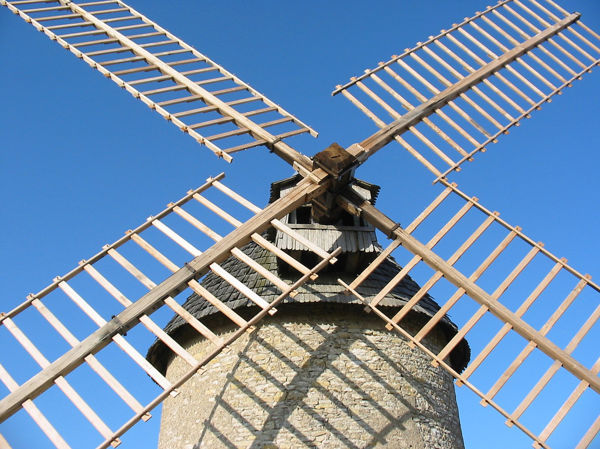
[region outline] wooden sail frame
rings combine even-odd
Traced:
[[[164,265],[168,267],[171,266],[172,269],[175,269],[175,266],[169,263],[169,260],[163,256],[163,255],[150,245],[141,237],[137,233],[132,233],[131,240],[133,241],[158,260]],[[400,228],[397,228],[395,224],[392,226],[385,226],[382,221],[380,216],[376,212],[371,210],[372,216],[379,216],[380,224],[380,228],[391,234],[396,234],[400,232]],[[196,251],[195,247],[184,240],[181,240],[176,237],[173,240],[185,249],[189,250],[189,251],[193,256]],[[75,296],[73,294],[73,290],[69,290],[69,284],[68,284],[60,279],[57,279],[57,287],[62,290],[65,290],[71,292],[71,296]],[[150,224],[155,227],[162,231],[167,231],[164,233],[168,235],[170,234],[167,228],[162,227],[162,230],[160,225],[160,221],[156,222],[151,220]],[[533,245],[531,256],[535,256],[539,252],[545,253],[541,248],[541,245]],[[115,252],[117,250],[109,249],[107,253],[109,256],[119,258],[120,254]],[[319,174],[316,174],[311,172],[309,177],[314,180],[316,177],[317,183],[325,178],[323,177],[319,178]],[[544,447],[544,441],[541,434],[538,438],[538,436],[534,437],[537,438],[535,442]],[[581,381],[577,391],[581,391],[581,385],[583,385],[583,391],[587,388],[585,379]],[[313,195],[317,195],[317,189],[312,190],[310,195],[305,195],[305,199],[312,197]],[[314,272],[310,272],[310,270],[305,267],[304,270],[304,274],[309,276],[315,274]],[[356,210],[360,210],[360,204],[353,204],[349,209]],[[583,437],[582,441],[585,442],[586,438],[590,441],[593,439],[593,434],[590,438],[591,433]],[[496,221],[492,215],[489,215],[485,222],[486,224],[491,221]],[[581,282],[586,285],[586,286],[590,284],[589,279],[585,279],[581,279],[580,283]],[[578,393],[574,391],[572,397],[569,398],[569,403],[577,399],[571,399],[576,397]],[[208,232],[210,233],[212,237],[217,237],[216,233],[208,228]],[[236,249],[239,252],[239,247],[235,247],[231,249],[231,254],[236,255],[235,253]],[[390,320],[391,322],[389,323],[391,327],[396,328],[397,324],[392,320]],[[569,359],[566,358],[562,361],[567,361],[567,365],[571,364],[572,368],[577,366],[570,363]],[[545,430],[546,433],[551,432],[551,422]],[[439,181],[446,186],[446,182],[443,177],[440,177]],[[38,303],[36,299],[32,299],[30,302],[35,306]],[[396,248],[400,245],[399,240],[394,240]],[[105,444],[114,443],[118,442],[115,438],[110,442],[105,442]],[[443,364],[443,359],[438,356],[438,363]],[[564,412],[562,406],[558,413],[557,411],[557,416]],[[273,220],[269,221],[263,217],[264,223],[268,222],[273,224]],[[557,265],[558,269],[564,265],[556,261]],[[593,375],[596,368],[597,362],[592,369],[591,371]],[[512,232],[517,234],[519,230],[515,227]],[[472,209],[474,206],[474,204],[469,204],[469,209]],[[254,222],[252,226],[256,227],[258,222]],[[168,303],[169,297],[165,298],[165,303]],[[253,236],[252,238],[258,239],[261,236]],[[30,404],[26,401],[22,403],[25,408],[25,404]],[[395,248],[390,247],[390,254]],[[140,273],[137,274],[138,279],[144,276],[140,276]],[[584,378],[586,376],[585,372],[581,372]],[[538,342],[543,341],[536,336]],[[592,383],[593,385],[593,378],[588,378]],[[175,345],[175,351],[177,352],[179,350]],[[9,317],[7,322],[11,322],[11,318]],[[569,407],[566,401],[565,403],[565,407]],[[590,429],[597,428],[597,424]],[[126,262],[122,259],[121,260],[126,266]],[[418,346],[419,342],[417,341],[414,343]],[[143,419],[144,415],[137,419]],[[86,305],[82,303],[84,309]],[[518,418],[514,422],[514,423],[518,422]],[[373,310],[377,309],[375,305]],[[174,207],[173,211],[177,212]],[[219,240],[218,237],[214,240]],[[185,356],[182,352],[182,356],[185,357]],[[89,362],[86,358],[86,362],[90,363]],[[271,308],[267,313],[272,310]],[[103,3],[102,1],[97,3]],[[424,139],[428,139],[425,136]],[[153,289],[155,287],[149,287]],[[595,373],[597,375],[597,369]],[[459,219],[461,217],[456,217]],[[525,266],[527,261],[525,261]],[[152,284],[147,285],[150,286]],[[491,400],[493,401],[493,397]],[[259,225],[262,226],[263,224]],[[173,234],[170,235],[173,236]],[[584,72],[579,72],[582,73]],[[359,149],[361,148],[356,148]],[[111,253],[112,250],[112,255]],[[85,265],[88,266],[90,265]],[[146,282],[147,284],[147,279]],[[189,320],[192,321],[194,320]],[[209,335],[211,334],[206,334]],[[548,348],[551,349],[553,348]]]
[[[333,95],[340,93],[372,120],[381,130],[353,148],[353,154],[363,160],[392,140],[396,141],[436,176],[436,182],[460,168],[514,127],[584,75],[600,64],[600,36],[581,22],[576,14],[570,14],[562,8],[555,13],[546,6],[558,8],[556,4],[542,0],[502,0],[447,30],[409,49],[346,83],[337,87]],[[390,115],[394,121],[390,123],[384,119]],[[424,88],[430,94],[422,94]]]
[[[231,163],[233,153],[264,144],[290,163],[295,162],[310,169],[309,160],[281,140],[302,133],[318,134],[314,130],[225,69],[140,13],[119,0],[112,1],[76,2],[61,0],[35,2],[1,0],[1,4],[108,78],[220,157]],[[232,138],[233,143],[223,146],[218,140]],[[41,8],[28,8],[31,3],[49,5]],[[268,121],[256,122],[248,117],[263,117]],[[188,94],[183,97],[168,95],[182,91]],[[221,96],[244,93],[228,100]],[[250,104],[255,105],[251,110],[240,109]],[[133,57],[120,57],[121,53],[131,53]],[[242,143],[239,136],[250,136]],[[142,43],[150,37],[154,41]],[[271,132],[275,128],[280,130]]]

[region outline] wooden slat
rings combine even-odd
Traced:
[[[197,373],[199,369],[215,358],[222,350],[236,340],[247,331],[250,327],[255,325],[267,315],[271,309],[275,307],[287,297],[287,293],[283,293],[271,303],[267,309],[262,310],[258,313],[242,327],[229,336],[222,347],[218,347],[198,361],[195,367],[190,368],[187,372],[184,373],[174,385],[177,387],[184,384],[187,380]],[[304,275],[290,287],[290,291],[298,288],[330,262],[326,259],[317,264],[309,273]],[[114,436],[120,436],[137,423],[140,417],[134,416],[120,428],[115,432]],[[146,409],[150,410],[160,404],[166,398],[166,392],[159,395],[147,405]],[[341,248],[337,248],[330,256],[335,258],[341,252]],[[102,445],[97,449],[102,449],[106,446]]]
[[[370,304],[374,307],[378,305],[385,297],[389,293],[393,290],[396,286],[421,260],[420,256],[415,255],[378,293],[372,300]],[[473,205],[470,203],[466,203],[436,234],[426,245],[430,249],[434,247],[458,222],[469,210]]]
[[[262,209],[240,195],[220,182],[218,181],[214,181],[213,184],[216,188],[248,209],[254,213],[258,213],[262,211]]]
[[[379,77],[373,73],[370,77],[372,79],[387,92],[391,95],[408,111],[414,109],[414,106],[399,94]],[[466,153],[462,147],[457,143],[432,121],[427,117],[422,120],[426,125],[439,135],[445,141],[452,147],[461,154],[466,155]]]
[[[176,207],[172,210],[176,213],[199,230],[209,237],[215,241],[218,241],[223,237],[217,233],[210,228],[195,217],[186,211],[179,207]]]
[[[412,58],[434,76],[447,88],[453,86],[451,82],[441,74],[433,67],[416,54],[411,54]],[[483,109],[465,93],[462,93],[458,96],[461,98],[495,126],[500,129],[504,126],[497,121],[497,120]],[[473,86],[472,90],[480,96],[486,102],[504,115],[508,113],[494,102],[476,86]],[[511,120],[511,116],[506,117]],[[438,91],[439,94],[439,89],[435,89]]]
[[[136,413],[141,411],[143,407],[133,396],[92,354],[85,359],[88,364],[124,402]],[[48,308],[39,300],[35,299],[32,304],[46,320],[67,342],[70,346],[74,347],[80,342]],[[151,416],[145,414],[144,421],[148,420]]]
[[[194,329],[199,333],[212,342],[217,345],[222,345],[222,340],[190,313],[186,310],[171,297],[167,297],[164,302],[168,306]],[[156,259],[173,272],[177,271],[179,267],[140,236],[136,234],[132,235],[132,240]]]
[[[498,379],[492,387],[488,391],[486,396],[493,398],[524,361],[536,348],[536,344],[530,341]],[[539,331],[542,336],[546,335],[566,310],[578,296],[588,282],[585,279],[581,279],[574,288],[561,304],[553,313]]]
[[[160,221],[156,219],[151,219],[152,226],[154,226],[193,256],[195,257],[201,254],[202,252],[166,225]]]
[[[409,341],[413,341],[415,345],[429,357],[437,364],[441,366],[456,379],[467,386],[477,395],[481,398],[485,397],[483,393],[474,385],[465,379],[463,383],[461,373],[456,372],[448,363],[441,359],[424,344],[413,340],[413,335],[394,322],[383,312],[376,307],[372,307],[372,311],[378,315],[388,326],[400,334]],[[521,423],[517,421],[516,425],[528,436],[534,441],[539,442],[535,434]],[[498,404],[494,402],[489,403],[503,416],[508,417],[509,413]],[[368,306],[369,301],[363,297],[356,291],[350,289],[351,293],[363,303]],[[338,283],[348,290],[349,286],[338,278]],[[547,446],[540,442],[544,448],[549,449]]]
[[[399,323],[442,277],[442,274],[438,271],[436,271],[425,284],[423,284],[417,292],[403,306],[392,318],[395,323]],[[452,255],[447,261],[450,265],[454,265],[459,259],[489,227],[494,221],[494,217],[487,217],[484,221],[461,245]],[[416,341],[420,341],[426,334],[421,330],[415,338]]]
[[[366,201],[354,204],[342,194],[337,203],[347,210],[355,210],[359,208],[366,219],[387,235],[393,234],[396,238],[401,239],[404,247],[412,253],[422,258],[424,262],[435,270],[442,271],[446,279],[456,286],[465,290],[469,297],[488,309],[491,313],[503,322],[509,322],[517,333],[527,340],[533,342],[545,354],[556,360],[560,360],[565,369],[577,377],[590,383],[590,388],[600,393],[600,380],[597,376],[593,376],[588,369],[530,325],[518,317],[500,302],[495,300],[479,286],[446,262],[422,243],[409,234],[392,220],[379,211]]]
[[[458,288],[456,292],[450,297],[419,331],[420,336],[428,334],[443,318],[466,292],[463,288]],[[517,235],[517,232],[511,231],[486,258],[469,277],[469,280],[476,281],[509,245]]]
[[[461,328],[438,354],[439,358],[445,359],[450,353],[466,335],[489,310],[489,309],[486,305],[482,305],[475,313]],[[504,280],[491,295],[492,299],[497,300],[515,280],[538,253],[539,249],[534,246]]]
[[[491,135],[484,127],[477,122],[462,108],[454,101],[452,99],[446,103],[466,121],[470,124],[482,134],[487,137]],[[434,86],[403,60],[399,60],[398,64],[425,86],[429,91],[435,95],[439,95],[441,91]]]
[[[251,239],[260,246],[274,254],[279,258],[298,271],[303,274],[308,274],[311,270],[285,252],[281,250],[274,245],[259,234],[252,234]],[[315,277],[313,280],[317,278]]]
[[[561,367],[561,363],[558,361],[554,361],[536,384],[512,413],[510,422],[512,423],[522,415]],[[581,341],[600,317],[600,306],[598,306],[592,314],[588,318],[584,324],[580,328],[565,348],[565,350],[569,355],[575,350]]]
[[[112,431],[81,396],[74,390],[64,377],[60,376],[53,380],[55,383],[73,404],[105,439],[110,438]],[[42,369],[48,367],[50,363],[29,339],[16,325],[10,318],[4,320],[3,324],[6,328],[24,348]],[[116,440],[112,444],[114,448],[121,442]]]
[[[586,44],[592,48],[597,52],[600,53],[600,49],[595,44],[575,30],[573,27],[566,29],[568,31]],[[528,0],[534,4],[543,11],[550,16],[553,20],[557,21],[561,19],[535,0]],[[522,2],[516,0],[516,3],[519,4]]]
[[[436,41],[436,45],[443,51],[451,57],[469,73],[475,73],[477,69],[468,64],[464,59],[441,42]],[[503,75],[497,72],[492,76],[500,81],[511,90],[531,105],[535,105],[535,101],[532,99]],[[476,54],[466,47],[462,49],[477,62],[482,65],[486,62]],[[501,89],[497,88],[489,79],[483,83],[492,89],[496,89],[501,92]],[[523,114],[522,108],[510,100],[509,103]]]
[[[584,381],[580,381],[576,388],[572,392],[539,435],[539,439],[544,442],[546,441],[565,417],[581,396],[590,385]],[[591,372],[597,376],[600,371],[600,357],[594,364],[591,369]],[[539,445],[533,445],[537,448],[542,447]]]
[[[350,285],[351,289],[355,289],[363,283],[377,268],[382,262],[388,258],[391,254],[400,244],[397,240],[393,240],[384,250],[380,252],[374,260],[354,279]]]
[[[472,374],[481,364],[485,359],[508,333],[511,329],[510,325],[505,323],[495,336],[491,339],[480,353],[473,359],[471,361],[463,373],[462,372],[463,377],[468,379]],[[557,275],[563,267],[563,265],[557,262],[555,265],[527,298],[519,307],[515,313],[515,316],[522,317]]]
[[[193,197],[197,201],[235,227],[238,227],[243,223],[237,219],[212,202],[206,198],[199,194],[194,194]]]
[[[449,186],[441,192],[412,222],[405,228],[408,233],[413,233],[421,223],[447,198],[450,193],[452,193],[452,188]],[[453,182],[452,186],[457,186]]]
[[[220,277],[229,284],[249,299],[260,307],[266,309],[270,304],[240,281],[217,264],[213,263],[210,267],[211,271],[215,274]],[[276,309],[271,309],[270,314],[272,315],[276,313]]]
[[[23,408],[40,428],[57,449],[72,449],[37,407],[31,400],[25,400],[22,405]],[[19,386],[1,364],[0,367],[0,379],[4,384],[10,393],[18,389]],[[0,435],[0,447],[2,447],[2,438]],[[11,449],[9,446],[5,449]]]
[[[538,48],[546,55],[549,57],[572,75],[577,73],[561,59],[559,58],[553,53],[547,49],[545,45],[540,45]],[[496,17],[509,26],[521,36],[527,39],[530,37],[529,34],[525,33],[519,26],[500,13],[496,10],[494,10],[493,13]],[[547,42],[555,48],[568,56],[571,60],[575,57],[570,54],[562,47],[553,40],[553,39],[549,39]],[[537,28],[533,27],[534,32],[540,32]],[[579,60],[579,64],[581,64],[585,67],[580,61]]]
[[[527,55],[530,57],[551,74],[562,82],[566,82],[566,79],[559,73],[546,63],[534,53],[531,52]],[[482,18],[486,23],[514,45],[514,44],[518,44],[518,41],[492,20],[486,17]],[[547,55],[552,58],[554,55],[546,50],[541,44],[538,48]],[[558,61],[561,60],[555,57],[553,57]]]
[[[403,78],[394,71],[389,67],[385,67],[386,73],[390,75],[393,79],[399,83],[416,97],[419,101],[423,102],[427,102],[429,99],[422,94]],[[464,137],[476,146],[480,143],[476,140],[466,131],[444,112],[440,109],[435,112],[441,118]]]
[[[288,284],[282,280],[270,271],[251,258],[238,248],[234,248],[231,252],[233,256],[234,256],[272,283],[283,292],[289,288]],[[291,297],[295,296],[295,294],[290,294]]]

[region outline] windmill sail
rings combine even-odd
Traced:
[[[364,159],[393,139],[429,169],[439,180],[481,152],[525,118],[600,63],[600,36],[582,23],[578,14],[570,14],[550,0],[505,0],[422,42],[359,76],[334,91],[333,95],[341,93],[382,129],[379,133],[361,143],[357,151]]]
[[[361,210],[364,217],[394,240],[351,284],[341,283],[368,307],[387,322],[388,329],[395,329],[430,356],[434,365],[441,365],[454,376],[458,385],[465,385],[481,398],[482,405],[490,405],[505,417],[507,425],[518,427],[534,440],[535,447],[551,447],[553,432],[561,433],[561,424],[568,422],[569,412],[585,406],[587,399],[597,401],[600,390],[600,360],[589,354],[598,355],[597,340],[600,330],[599,286],[587,275],[582,274],[524,234],[519,227],[511,225],[480,204],[476,198],[468,196],[442,178],[443,190],[415,219],[403,229],[366,202],[345,199],[347,210]],[[407,276],[429,278],[400,311],[388,317],[379,304],[383,297]],[[403,268],[372,300],[363,299],[356,289],[390,256],[394,256]],[[435,352],[423,344],[426,337],[447,314],[458,320],[459,330],[444,348]],[[403,329],[403,321],[414,308],[431,295],[442,305],[437,313],[412,334]],[[456,372],[449,361],[450,353],[463,339],[468,337],[474,354],[463,373]],[[579,424],[588,428],[579,435],[573,435],[572,424],[563,427],[580,449],[588,447],[600,429],[589,412],[587,421]],[[571,386],[571,391],[554,389],[558,380]],[[507,390],[512,393],[506,405]],[[503,367],[500,371],[487,366]],[[515,404],[514,397],[521,399]]]
[[[108,78],[196,140],[229,162],[232,153],[257,146],[264,145],[292,161],[303,160],[301,156],[281,141],[285,138],[304,133],[317,134],[314,130],[206,56],[121,1],[102,1],[79,3],[68,1],[10,1],[0,0],[1,4]]]
[[[29,295],[27,300],[10,312],[0,315],[0,323],[7,333],[3,334],[2,347],[20,346],[0,368],[0,380],[11,393],[0,401],[0,420],[4,421],[22,408],[28,413],[57,448],[70,447],[53,422],[75,418],[62,416],[56,411],[47,418],[33,401],[56,400],[59,389],[96,432],[86,431],[88,438],[75,447],[97,444],[99,448],[118,445],[120,436],[137,423],[150,419],[150,412],[168,396],[177,394],[177,388],[263,317],[277,313],[276,306],[327,265],[336,261],[335,256],[340,250],[328,253],[276,219],[303,203],[306,192],[318,192],[311,183],[302,182],[297,195],[289,195],[263,211],[220,182],[222,174],[205,183],[122,237],[65,275],[55,278],[53,283],[38,293]],[[212,343],[211,351],[201,360],[196,359],[157,323],[172,311],[191,329]],[[236,330],[229,337],[218,336],[175,299],[183,292],[194,293],[205,306],[215,308]],[[209,271],[256,305],[256,313],[242,316],[229,307],[202,285],[202,277]],[[284,281],[246,254],[242,245],[250,240],[285,262],[299,273],[297,281],[290,283]],[[188,369],[175,380],[169,380],[139,352],[149,347],[154,337],[164,351],[182,359]],[[316,264],[310,268],[280,250],[261,235],[271,225],[316,256]],[[256,273],[275,299],[269,303],[219,263],[227,257],[233,257]],[[93,386],[111,398],[102,408],[95,408],[83,397]],[[246,208],[252,215],[244,224],[218,205],[211,194],[223,202],[227,200],[239,215]],[[23,367],[29,367],[30,376],[20,386],[10,368],[22,375]],[[233,230],[226,238],[212,229],[227,226]],[[68,324],[59,318],[71,307]],[[148,399],[143,403],[138,399],[140,388]],[[199,205],[203,212],[201,222],[197,217]],[[31,365],[31,358],[37,363],[37,368]]]

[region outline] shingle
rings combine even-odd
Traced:
[[[307,283],[300,288],[295,298],[286,298],[281,305],[291,302],[309,303],[320,302],[346,304],[359,302],[356,298],[344,294],[342,286],[337,282],[338,277],[349,284],[358,273],[343,273],[338,270],[319,274],[318,280]],[[234,257],[230,257],[221,264],[222,267],[270,303],[279,296],[280,291],[246,265]],[[243,309],[256,306],[229,284],[214,274],[209,272],[200,282],[206,289],[232,309]],[[364,298],[371,299],[402,269],[390,256],[356,289]],[[379,304],[383,307],[399,309],[419,290],[419,285],[407,275]],[[277,271],[277,259],[273,254],[252,242],[243,247],[242,251],[263,266],[282,278],[285,282],[292,283],[298,278],[287,275],[279,275]],[[211,316],[219,312],[209,303],[193,293],[182,306],[199,319]],[[160,369],[164,368],[165,359],[168,355],[168,351],[162,342],[157,340],[148,351],[147,358]],[[464,339],[451,356],[453,368],[460,372],[465,367],[469,357],[469,347]],[[427,293],[412,310],[431,318],[439,309],[439,305]],[[189,325],[176,314],[163,329],[171,336]],[[440,324],[450,339],[456,332],[456,327],[446,315]]]

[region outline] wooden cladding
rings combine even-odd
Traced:
[[[403,333],[412,346],[418,346],[430,356],[434,365],[441,365],[454,376],[458,385],[465,385],[481,398],[482,405],[490,405],[506,417],[506,425],[518,427],[533,439],[536,447],[552,447],[555,434],[570,441],[580,449],[588,447],[600,429],[591,413],[586,412],[586,401],[598,401],[600,386],[597,339],[600,334],[599,286],[587,275],[582,274],[524,234],[520,228],[509,224],[496,212],[491,211],[442,178],[443,190],[435,200],[404,229],[394,227],[394,223],[366,203],[359,206],[364,216],[392,238],[391,244],[350,284],[341,283],[366,305],[366,309],[376,313],[386,322],[388,329]],[[366,299],[356,291],[388,256],[393,256],[403,268],[376,296]],[[421,287],[400,310],[389,312],[378,303],[407,276],[419,280]],[[409,334],[402,325],[418,309],[422,298],[437,300],[440,308],[428,317],[419,330]],[[449,316],[456,325],[445,347],[435,352],[426,346],[425,339],[434,328],[447,321]],[[463,339],[468,339],[472,352],[471,361],[462,372],[456,372],[451,363],[452,352]],[[569,413],[574,411],[581,422],[578,427],[583,433],[575,435]]]
[[[439,179],[460,168],[462,164],[481,152],[525,118],[572,84],[577,79],[600,63],[600,36],[580,22],[577,15],[568,13],[550,0],[503,0],[472,17],[396,56],[337,88],[333,94],[341,93],[382,129],[360,144],[364,149],[354,155],[363,160],[393,139],[429,169]]]
[[[321,269],[337,260],[335,256],[341,251],[326,252],[275,218],[267,219],[266,223],[294,238],[316,255],[315,266],[304,266],[279,250],[256,231],[266,228],[259,216],[266,212],[223,184],[221,174],[193,190],[135,229],[127,231],[124,236],[75,268],[38,293],[29,295],[26,301],[8,313],[0,314],[0,338],[3,347],[11,347],[10,356],[1,358],[0,379],[10,393],[0,400],[0,419],[5,420],[23,409],[57,448],[118,446],[122,435],[137,422],[150,420],[152,409],[168,396],[177,394],[177,388],[228,345],[266,315],[277,313],[276,305],[289,296],[295,296],[296,289],[308,280],[316,278]],[[286,282],[251,258],[240,247],[249,239],[286,261],[299,272],[298,280],[292,283]],[[212,351],[202,360],[195,359],[164,327],[173,314],[187,324],[191,330],[212,343]],[[258,307],[243,317],[201,284],[202,277],[210,271]],[[198,301],[212,307],[234,326],[236,331],[226,339],[220,336],[180,303],[191,294],[197,295]],[[179,379],[169,380],[143,355],[154,341],[160,342],[168,353],[183,360],[189,368]],[[271,285],[275,294],[267,301],[236,275],[219,264],[228,257],[234,257],[245,267],[255,272],[262,284]],[[36,404],[51,398],[55,399],[61,393],[73,406],[72,410],[59,413],[54,409],[46,416]],[[58,430],[60,421],[79,419],[81,415],[91,426],[78,433],[86,438],[79,440],[71,433],[61,434]],[[87,401],[85,392],[91,388],[103,391],[108,400],[101,406]],[[248,225],[249,220],[255,222],[245,239],[238,239],[235,234]],[[284,216],[287,208],[276,205]],[[220,244],[225,248],[220,252],[214,248]],[[203,263],[206,269],[194,268]]]
[[[299,134],[308,133],[317,136],[314,130],[216,63],[121,1],[79,2],[42,1],[32,2],[0,0],[0,3],[110,79],[180,129],[227,161],[231,161],[231,154],[249,148],[264,145],[291,161],[307,164],[304,158],[280,140]]]

